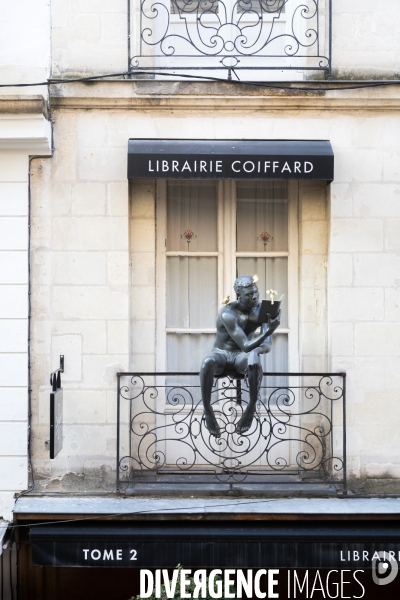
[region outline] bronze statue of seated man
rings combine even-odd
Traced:
[[[249,388],[249,402],[236,427],[236,432],[242,434],[250,429],[256,408],[258,394],[263,372],[261,367],[259,355],[270,351],[272,345],[271,336],[280,324],[280,311],[274,320],[268,319],[268,323],[261,323],[261,331],[258,335],[254,334],[260,326],[258,319],[260,306],[258,289],[253,276],[239,276],[233,285],[238,299],[220,308],[216,323],[217,331],[215,342],[211,353],[203,359],[200,374],[200,379],[205,421],[210,434],[216,437],[220,437],[220,428],[211,405],[211,396],[214,378],[228,371],[243,374],[247,377]]]

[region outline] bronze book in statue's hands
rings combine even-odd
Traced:
[[[276,318],[280,309],[281,304],[284,297],[284,295],[282,295],[279,300],[274,300],[273,302],[270,300],[263,300],[260,307],[258,319],[258,323],[264,323],[268,322],[268,314],[272,320]]]

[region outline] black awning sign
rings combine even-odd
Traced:
[[[247,524],[203,524],[189,525],[177,523],[155,523],[79,525],[74,524],[32,526],[30,530],[34,566],[174,568],[180,563],[186,567],[251,568],[328,568],[332,569],[371,568],[380,551],[386,553],[388,559],[400,560],[400,528],[392,523],[375,524],[361,523],[336,523],[330,524],[312,523],[289,524],[285,523]]]
[[[355,568],[370,569],[374,559],[379,558],[379,553],[384,553],[387,560],[400,561],[400,544],[370,543],[327,543],[322,540],[318,542],[269,542],[258,543],[247,540],[236,541],[231,548],[228,541],[203,541],[160,543],[155,542],[147,543],[141,541],[121,542],[99,541],[74,542],[56,541],[52,543],[32,541],[33,559],[34,566],[95,567],[173,568],[182,563],[185,567],[210,568],[241,568],[315,568],[338,569]]]
[[[334,158],[330,141],[271,141],[249,140],[232,141],[182,140],[129,140],[128,157],[128,178],[229,179],[289,179],[296,180],[303,179],[332,181],[334,174]]]

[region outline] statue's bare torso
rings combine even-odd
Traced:
[[[238,327],[242,329],[248,339],[252,339],[254,332],[261,326],[257,321],[260,308],[260,302],[247,314],[242,312],[237,309],[238,302],[235,301],[220,309],[216,323],[217,332],[215,341],[213,346],[213,350],[216,350],[232,352],[242,352],[242,350],[231,336],[226,327],[226,318],[228,317],[229,321],[235,321]]]

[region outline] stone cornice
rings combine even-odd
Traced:
[[[282,82],[286,89],[245,85],[234,85],[223,82],[197,82],[148,80],[119,80],[103,81],[86,84],[82,82],[60,83],[51,86],[51,107],[76,110],[95,109],[130,110],[153,112],[183,112],[232,113],[239,112],[243,114],[258,112],[266,113],[270,112],[331,111],[345,112],[352,111],[400,111],[400,85],[373,87],[361,89],[348,89],[350,82],[345,83],[335,82],[332,89],[324,89],[329,87],[326,82],[313,82],[293,84]],[[297,88],[309,86],[305,91]]]
[[[0,114],[41,114],[46,115],[46,106],[45,99],[41,95],[33,96],[21,95],[20,96],[14,95],[3,95],[5,96],[0,95]]]
[[[74,96],[51,97],[51,106],[55,109],[97,109],[136,110],[150,112],[196,111],[201,112],[238,112],[242,113],[265,112],[334,111],[400,111],[400,97],[387,97],[365,98],[321,96],[304,96],[266,97],[242,96],[238,97],[222,96],[159,96],[155,95],[129,98],[124,97]]]

